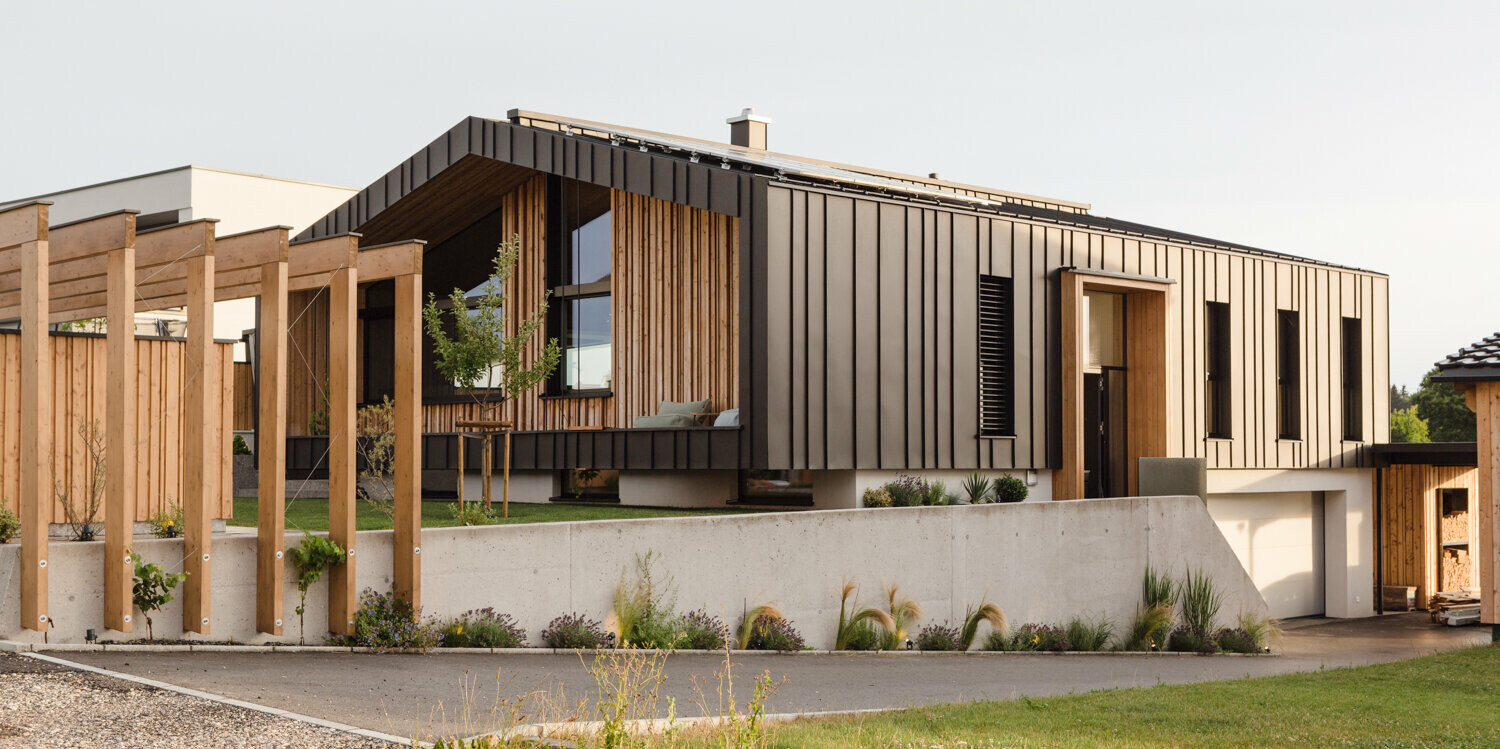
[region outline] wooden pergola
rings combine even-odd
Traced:
[[[104,617],[107,628],[132,631],[132,524],[136,508],[136,367],[134,314],[142,311],[185,306],[187,313],[187,355],[202,368],[214,367],[213,306],[216,301],[260,297],[261,392],[258,441],[260,491],[257,554],[257,630],[268,634],[282,634],[284,575],[288,293],[325,288],[330,298],[329,536],[347,550],[347,561],[330,572],[329,629],[351,633],[356,604],[355,563],[357,284],[393,278],[395,286],[395,516],[393,571],[395,593],[420,605],[420,346],[423,241],[403,241],[360,249],[358,233],[290,243],[288,227],[277,226],[220,237],[211,218],[137,232],[135,211],[123,211],[49,227],[47,202],[39,201],[0,210],[0,319],[21,319],[21,434],[38,437],[21,440],[21,625],[42,632],[48,628],[47,540],[51,511],[52,360],[48,352],[49,324],[107,317],[106,478],[104,502]],[[224,447],[215,445],[224,394],[212,392],[216,377],[190,377],[182,395],[187,432],[183,468],[184,555],[183,628],[207,635],[210,623],[212,506],[218,495]]]

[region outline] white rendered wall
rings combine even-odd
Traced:
[[[704,609],[735,624],[745,608],[772,601],[788,615],[812,647],[829,648],[838,614],[840,585],[845,577],[857,578],[863,603],[875,604],[885,583],[896,583],[928,613],[924,623],[961,620],[966,608],[984,597],[1004,607],[1012,623],[1061,622],[1074,615],[1105,615],[1120,629],[1136,614],[1145,566],[1176,570],[1190,564],[1207,572],[1226,593],[1219,624],[1229,624],[1239,611],[1265,612],[1265,603],[1197,497],[1169,497],[869,510],[822,511],[428,529],[421,534],[424,615],[451,615],[488,605],[514,616],[535,640],[553,617],[573,611],[604,621],[619,575],[641,554],[654,551],[678,585],[678,610]],[[51,544],[49,554],[51,642],[80,642],[89,627],[112,639],[102,624],[101,542]],[[254,632],[255,537],[214,536],[210,638],[259,643],[273,638]],[[11,543],[0,547],[0,637],[39,643],[41,634],[19,628],[19,547]],[[391,531],[358,532],[356,586],[388,591],[391,583]],[[147,559],[179,571],[183,552],[181,540],[138,539],[133,546]],[[308,595],[308,641],[319,642],[326,627],[327,576]],[[180,598],[155,617],[157,638],[182,638]],[[297,641],[295,571],[287,563],[285,641]]]
[[[1323,534],[1326,616],[1344,618],[1370,616],[1374,614],[1373,588],[1375,567],[1374,546],[1373,470],[1364,469],[1229,470],[1208,470],[1210,502],[1214,501],[1214,495],[1315,492],[1323,492]]]

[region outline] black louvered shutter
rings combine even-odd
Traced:
[[[979,436],[1007,436],[1013,434],[1013,375],[1012,338],[1013,325],[1012,304],[1012,278],[980,274],[979,279]]]

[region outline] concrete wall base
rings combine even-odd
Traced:
[[[675,577],[679,610],[704,609],[734,626],[748,607],[773,602],[786,613],[813,648],[829,648],[838,615],[840,586],[846,577],[858,580],[861,604],[875,604],[885,583],[896,583],[928,613],[924,622],[961,621],[966,608],[984,598],[1003,606],[1012,622],[1062,622],[1074,615],[1104,615],[1122,628],[1136,613],[1145,565],[1169,571],[1191,565],[1211,575],[1225,593],[1220,623],[1229,623],[1239,611],[1265,612],[1266,604],[1196,496],[867,510],[811,511],[608,521],[423,529],[423,615],[449,616],[486,605],[514,616],[536,642],[540,632],[553,617],[573,611],[604,621],[620,573],[631,568],[637,556],[654,550],[662,571]],[[51,643],[81,642],[89,627],[112,639],[121,636],[102,627],[102,542],[52,544],[49,551]],[[213,538],[211,638],[258,644],[279,639],[254,632],[256,538],[250,535]],[[41,634],[19,628],[19,547],[0,545],[0,638],[39,643]],[[358,532],[356,588],[391,589],[391,531]],[[327,575],[310,590],[306,618],[309,642],[317,643],[326,629]],[[169,571],[181,570],[181,540],[137,540],[134,548]],[[288,560],[284,598],[288,615],[282,643],[297,641],[295,573]],[[181,638],[181,597],[155,617],[157,638]],[[293,532],[286,543],[297,544],[301,534]]]

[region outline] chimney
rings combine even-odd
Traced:
[[[730,144],[737,146],[759,150],[767,150],[767,129],[772,120],[768,117],[754,113],[753,108],[746,107],[738,116],[729,118],[725,121],[731,126]]]

